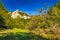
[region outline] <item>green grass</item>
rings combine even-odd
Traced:
[[[20,33],[12,34],[14,33],[6,34],[6,36],[0,36],[0,40],[46,40],[46,39],[41,37],[37,35],[35,35],[32,33],[26,33],[18,32]]]
[[[27,30],[19,29],[11,29],[13,30],[7,29],[9,30],[4,30],[0,31],[0,40],[48,40],[44,38],[43,38],[38,35],[36,35],[32,33]]]
[[[48,33],[47,34],[41,29],[39,29],[43,32],[41,33],[42,32],[38,33],[40,32],[33,30],[35,31],[31,31],[24,29],[18,29],[14,28],[14,29],[0,30],[0,40],[60,40],[60,34],[55,34],[57,35]],[[56,39],[56,37],[57,37],[57,38]]]

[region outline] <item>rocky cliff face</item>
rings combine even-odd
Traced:
[[[19,16],[21,18],[26,19],[30,19],[32,17],[29,15],[24,13],[19,11],[20,10],[15,10],[15,11],[11,13],[11,17],[15,19],[16,18]]]

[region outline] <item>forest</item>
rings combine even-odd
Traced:
[[[50,8],[46,13],[42,14],[40,14],[42,10],[43,11],[42,9],[39,10],[39,14],[38,15],[35,15],[31,16],[31,19],[25,19],[17,17],[16,19],[11,18],[11,15],[7,14],[9,13],[7,9],[5,9],[2,2],[0,2],[0,40],[60,40],[60,2],[56,2],[54,6],[50,7]],[[21,13],[21,12],[20,11],[20,13]]]

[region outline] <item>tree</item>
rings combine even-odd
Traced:
[[[48,13],[51,17],[54,21],[55,19],[55,22],[60,23],[59,19],[60,21],[60,3],[58,1],[53,8],[52,6],[49,11],[48,12]]]
[[[0,16],[3,17],[1,18],[4,21],[4,26],[7,28],[9,27],[7,25],[9,24],[10,21],[9,21],[9,14],[8,14],[8,11],[5,9],[1,1],[0,1]],[[0,24],[2,21],[0,21]],[[2,18],[3,18],[3,19]]]
[[[26,24],[26,29],[33,30],[37,29],[35,28],[40,29],[40,28],[45,29],[51,27],[53,24],[51,20],[50,21],[49,16],[48,18],[44,16],[46,15],[42,15],[38,16],[40,15],[36,15],[34,16],[33,16],[31,20]],[[48,16],[48,15],[47,14],[47,16]]]

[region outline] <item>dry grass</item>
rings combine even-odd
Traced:
[[[60,27],[55,27],[57,28],[50,30],[52,29],[47,28],[49,29],[39,29],[32,31],[34,34],[39,35],[44,38],[54,40],[60,40]]]

